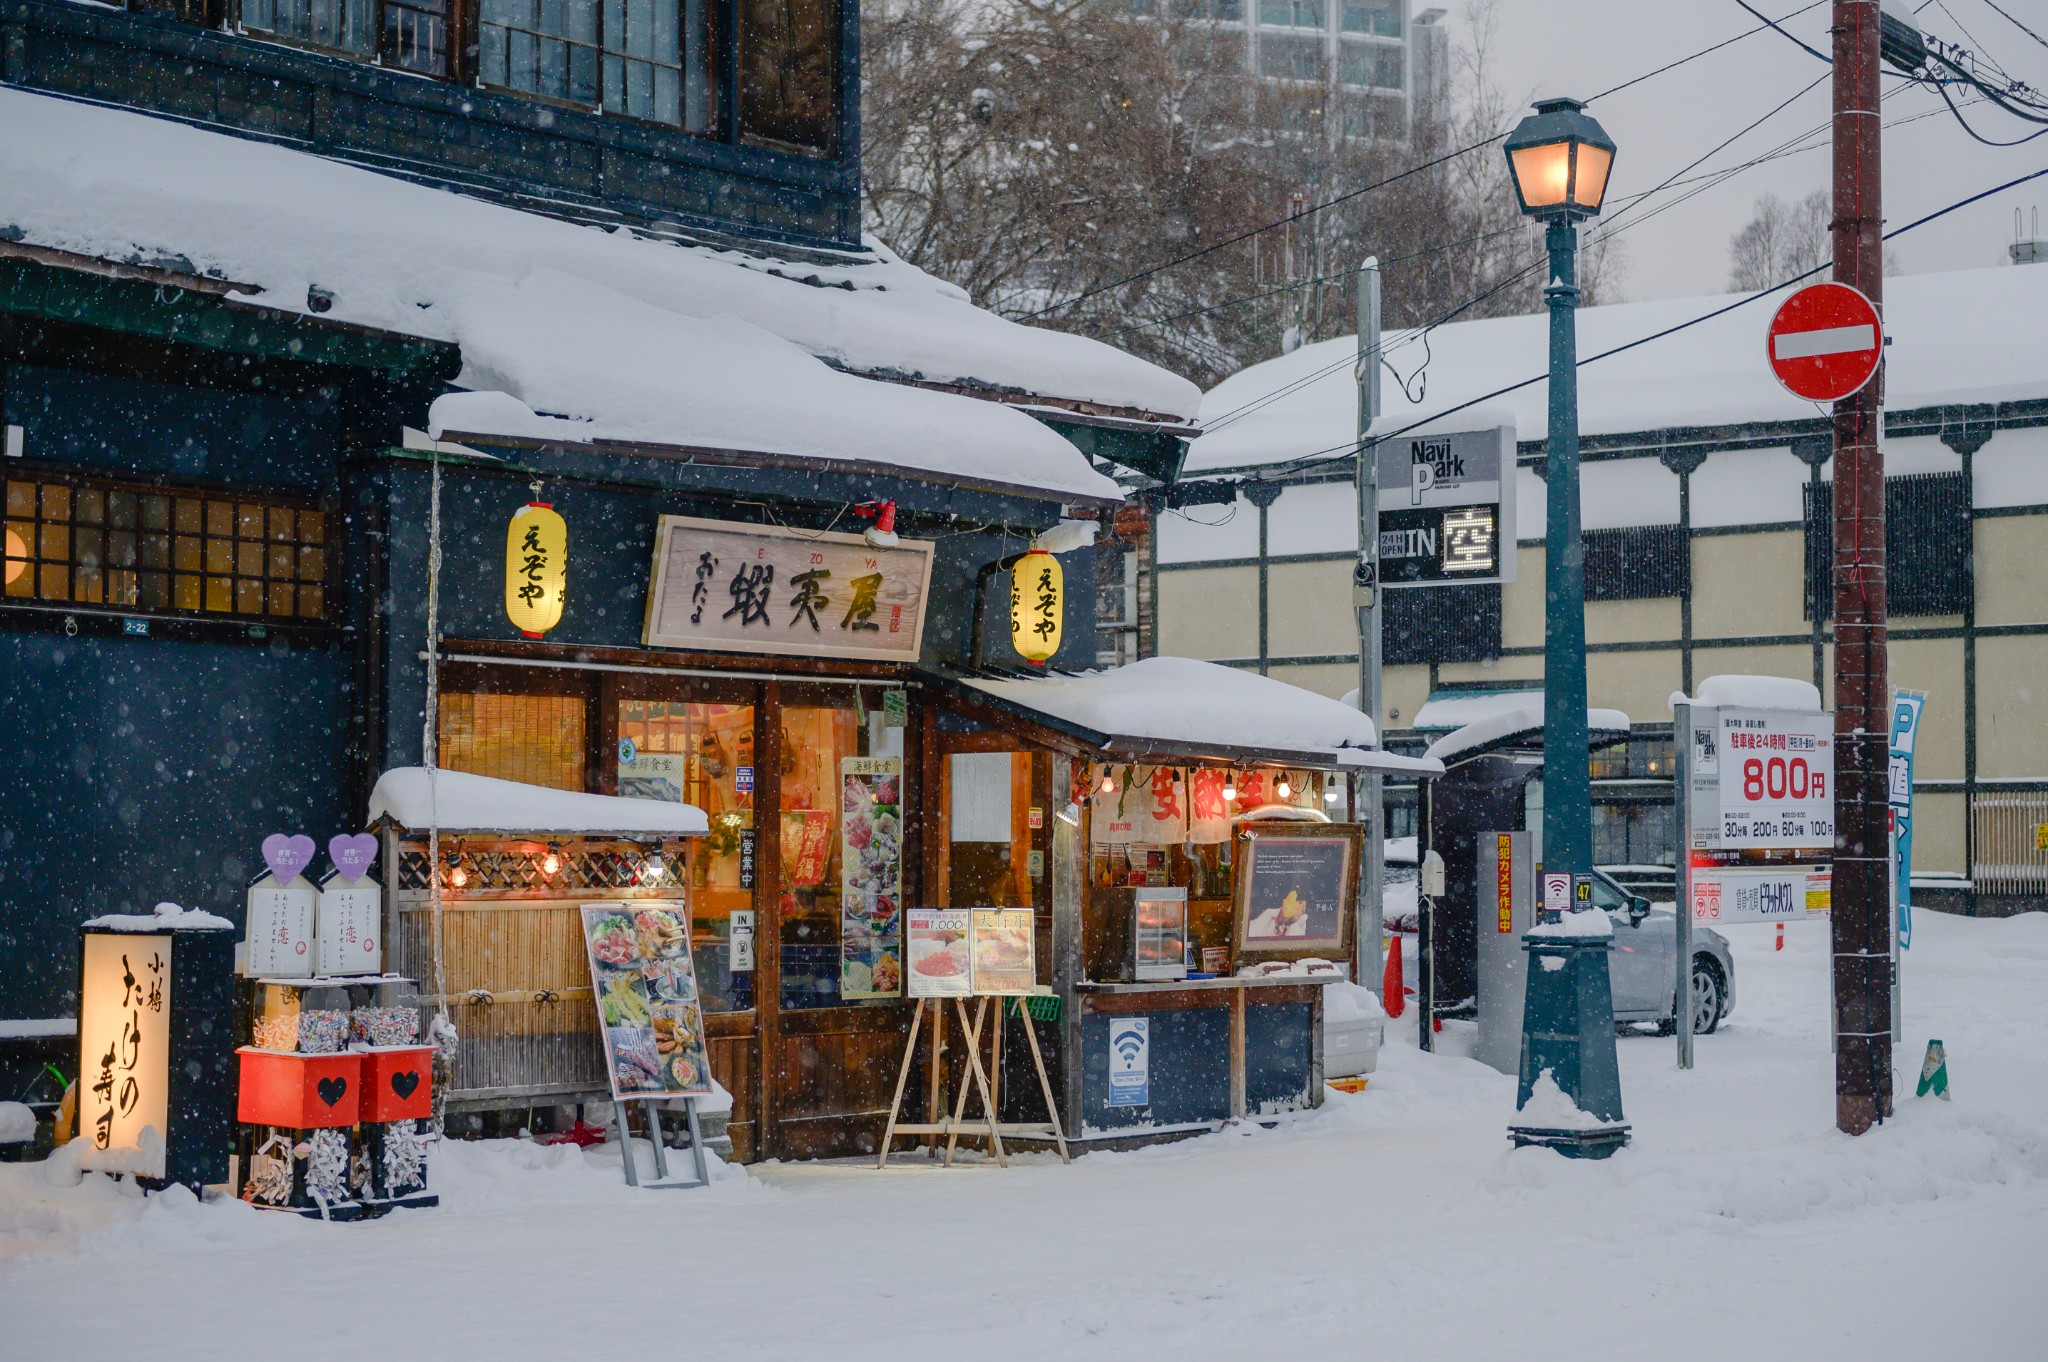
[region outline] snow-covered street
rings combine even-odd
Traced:
[[[125,1356],[138,1339],[160,1360],[272,1355],[319,1359],[438,1353],[536,1360],[628,1348],[782,1358],[1253,1358],[1297,1351],[1414,1358],[2037,1358],[2048,1307],[2034,1279],[2048,1249],[2048,914],[1985,921],[1922,913],[1905,972],[1899,1115],[1862,1140],[1835,1133],[1825,1023],[1825,929],[1793,927],[1778,954],[1767,926],[1734,927],[1739,1007],[1721,1034],[1701,1039],[1694,1073],[1674,1071],[1671,1042],[1641,1035],[1620,1042],[1633,1146],[1605,1164],[1505,1148],[1513,1081],[1465,1059],[1416,1052],[1411,1013],[1395,1024],[1371,1089],[1284,1127],[1014,1170],[776,1166],[726,1173],[710,1192],[629,1192],[603,1156],[509,1142],[447,1146],[434,1164],[442,1208],[334,1227],[172,1193],[146,1202],[94,1175],[74,1186],[65,1161],[0,1168],[0,1333],[9,1359]],[[1955,1100],[1913,1099],[1912,1078],[1928,1036],[1947,1042]]]

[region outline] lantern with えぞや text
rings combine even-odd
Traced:
[[[1034,549],[1024,554],[1012,567],[1011,588],[1011,623],[1013,648],[1033,665],[1042,665],[1060,649],[1063,608],[1063,570],[1055,556],[1042,550]]]
[[[539,639],[560,622],[566,593],[566,523],[548,503],[531,502],[519,509],[509,522],[506,546],[505,606],[509,619],[527,639]]]

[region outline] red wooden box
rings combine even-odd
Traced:
[[[242,1122],[300,1130],[354,1126],[360,1119],[364,1063],[359,1053],[310,1054],[261,1050],[245,1046],[237,1051],[240,1066],[237,1117]]]
[[[360,1119],[366,1122],[389,1122],[430,1116],[431,1112],[431,1076],[433,1046],[371,1048],[361,1053],[363,1064],[362,1101]]]

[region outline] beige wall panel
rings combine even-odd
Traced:
[[[1277,563],[1268,568],[1268,657],[1354,655],[1359,651],[1356,615],[1351,600],[1351,562]]]
[[[1929,696],[1922,712],[1915,762],[1915,775],[1920,780],[1960,780],[1964,778],[1963,647],[1961,640],[1907,640],[1894,636],[1889,640],[1888,665],[1890,683],[1895,690],[1921,690]]]
[[[1979,624],[2048,623],[2048,516],[2014,516],[1980,519],[1975,522],[1974,570],[1977,617]]]
[[[1355,664],[1320,664],[1309,666],[1269,665],[1269,675],[1273,678],[1334,699],[1339,699],[1357,686],[1357,669]]]
[[[1966,797],[1961,793],[1933,793],[1916,790],[1913,814],[1913,869],[1917,872],[1942,872],[1965,873],[1965,831]]]
[[[1696,686],[1707,678],[1718,675],[1758,675],[1786,677],[1811,682],[1813,673],[1811,648],[1799,645],[1702,647],[1696,639],[1693,671]]]
[[[1585,607],[1586,640],[1590,643],[1669,641],[1675,645],[1680,640],[1682,627],[1680,601],[1675,597],[1636,600],[1588,602]]]
[[[1258,575],[1256,567],[1242,567],[1164,571],[1157,576],[1158,616],[1158,650],[1161,654],[1206,658],[1256,658],[1258,651]]]
[[[1542,647],[1544,630],[1544,551],[1539,547],[1517,549],[1517,581],[1503,584],[1503,647]]]
[[[1811,627],[1803,616],[1804,544],[1800,532],[1778,532],[1697,536],[1692,541],[1694,638],[1771,636],[1803,633]]]
[[[1544,660],[1538,655],[1501,658],[1483,662],[1443,664],[1438,667],[1439,681],[1445,683],[1484,683],[1508,686],[1542,677]]]
[[[1977,644],[1977,700],[1978,776],[1988,778],[2015,777],[2048,777],[2048,637],[2002,637],[1980,639]]]
[[[1682,676],[1682,656],[1676,648],[1669,651],[1637,651],[1588,654],[1588,704],[1593,707],[1621,709],[1633,723],[1668,723],[1672,719],[1668,696],[1680,687]]]
[[[1428,667],[1420,665],[1385,667],[1382,674],[1383,728],[1388,731],[1400,730],[1410,725],[1429,694]]]

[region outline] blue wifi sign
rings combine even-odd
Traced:
[[[1140,1107],[1149,1105],[1149,1018],[1113,1018],[1110,1023],[1109,1068],[1109,1107],[1127,1106]]]

